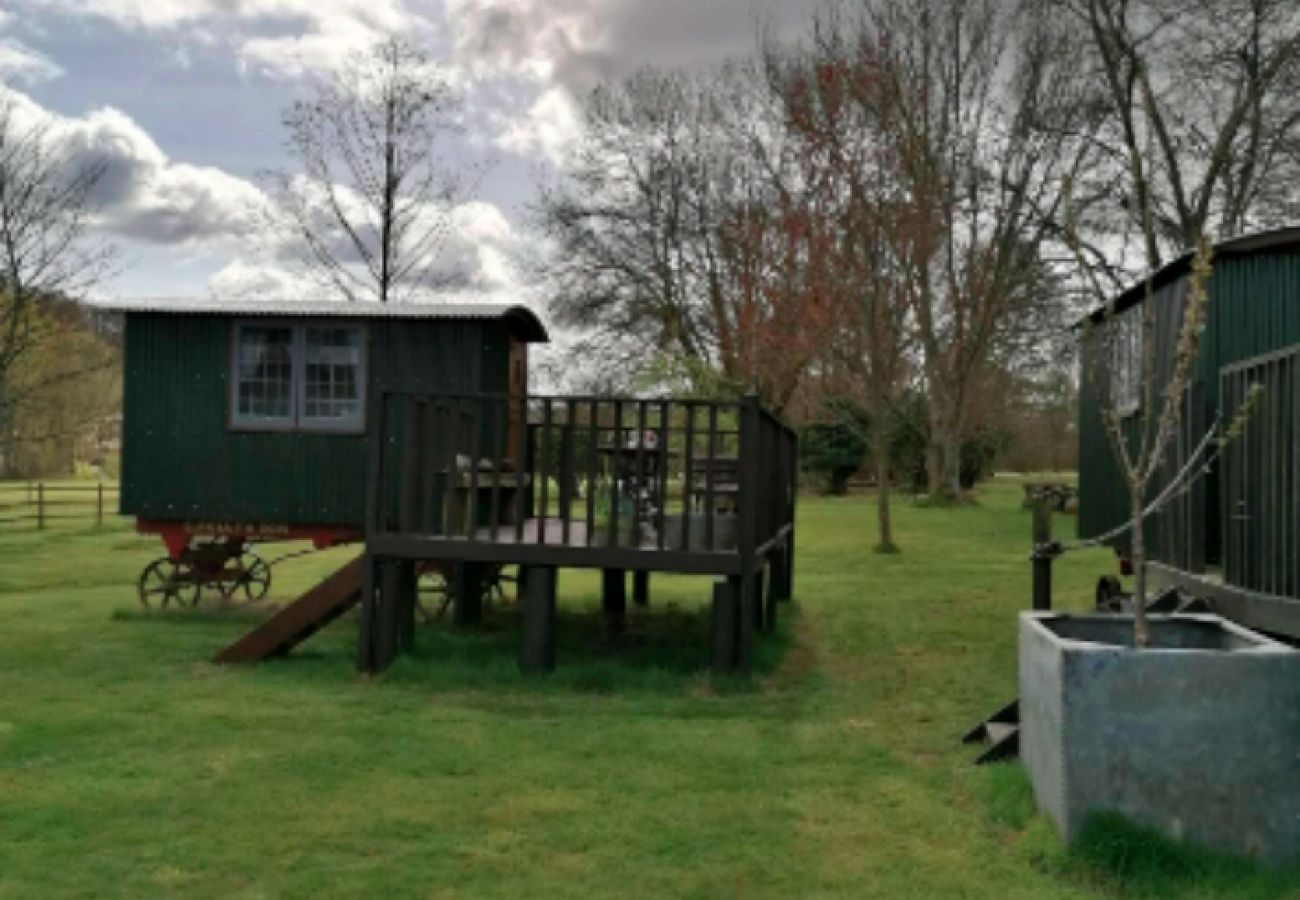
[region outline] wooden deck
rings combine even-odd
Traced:
[[[774,628],[777,600],[789,599],[793,568],[797,443],[794,432],[751,396],[738,401],[447,394],[402,391],[381,393],[371,437],[366,546],[367,583],[363,586],[363,645],[377,648],[362,668],[379,672],[391,662],[411,606],[404,566],[433,559],[450,567],[453,602],[472,604],[488,566],[520,566],[523,631],[520,665],[526,671],[545,671],[554,664],[556,572],[565,568],[602,569],[602,603],[613,628],[622,617],[624,575],[635,573],[635,596],[646,598],[649,572],[713,576],[711,655],[719,671],[749,666],[753,631]],[[468,612],[457,620],[468,625],[478,617]]]

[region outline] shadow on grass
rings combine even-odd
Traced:
[[[555,671],[543,677],[524,677],[518,666],[522,624],[518,607],[502,604],[486,609],[483,623],[473,627],[455,627],[446,616],[429,624],[417,623],[414,648],[398,657],[392,668],[375,680],[380,683],[434,689],[516,689],[598,695],[629,693],[731,695],[749,694],[779,686],[796,686],[816,677],[815,665],[796,664],[793,619],[798,608],[782,603],[779,625],[773,634],[755,633],[752,671],[746,675],[717,675],[711,672],[711,616],[708,609],[686,610],[672,603],[642,609],[630,608],[621,633],[611,633],[600,610],[560,609],[557,619],[557,663]],[[352,610],[330,629],[335,635],[316,636],[286,656],[259,663],[260,671],[312,678],[336,677],[339,668],[352,666],[359,616]],[[266,620],[279,607],[274,603],[157,610],[119,607],[110,615],[113,620],[143,627],[159,625],[230,631],[232,624],[247,630]],[[213,653],[230,638],[224,634],[213,640]]]
[[[611,633],[602,613],[561,610],[557,619],[557,662],[555,672],[531,679],[520,674],[518,659],[522,621],[517,607],[499,607],[488,611],[481,626],[458,628],[442,621],[418,628],[414,648],[399,659],[383,680],[397,683],[449,687],[527,686],[538,690],[591,694],[650,693],[673,695],[702,690],[719,695],[756,692],[780,667],[792,643],[789,605],[782,608],[786,615],[773,634],[755,634],[753,670],[749,675],[713,675],[710,670],[711,619],[707,611],[693,612],[670,606],[630,611],[621,633]]]
[[[1162,898],[1207,897],[1258,898],[1262,900],[1300,896],[1300,866],[1281,871],[1268,870],[1241,858],[1214,852],[1186,843],[1171,840],[1155,830],[1137,825],[1114,813],[1098,813],[1088,820],[1066,857],[1066,869],[1073,874],[1096,877],[1128,896]]]

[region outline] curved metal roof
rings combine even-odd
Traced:
[[[89,308],[121,313],[293,317],[330,317],[364,319],[395,319],[504,320],[521,340],[528,342],[547,342],[550,336],[540,318],[527,305],[504,302],[389,303],[319,300],[223,300],[216,298],[138,298],[114,301],[86,302]]]
[[[1228,239],[1214,245],[1213,250],[1216,259],[1226,256],[1244,255],[1282,249],[1300,249],[1300,225],[1260,231]],[[1115,312],[1121,312],[1144,300],[1149,285],[1153,291],[1183,276],[1189,271],[1194,252],[1189,250],[1160,268],[1139,279],[1132,285],[1121,292],[1115,302]],[[1105,315],[1106,307],[1099,307],[1084,317],[1098,323]]]

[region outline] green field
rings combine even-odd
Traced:
[[[1028,521],[1016,482],[984,487],[978,505],[951,510],[897,505],[898,557],[871,554],[873,510],[865,498],[807,500],[800,506],[796,593],[777,636],[762,640],[759,670],[751,679],[714,681],[707,673],[706,581],[657,578],[649,611],[633,610],[627,635],[612,643],[601,636],[596,578],[567,572],[561,576],[560,668],[552,678],[527,682],[516,673],[514,611],[496,608],[480,631],[424,627],[416,651],[381,679],[360,679],[352,669],[356,619],[345,617],[287,659],[240,670],[223,670],[204,661],[257,617],[248,611],[142,615],[134,598],[133,579],[161,545],[135,535],[127,523],[0,532],[0,897],[102,896],[267,897],[398,896],[535,897],[1296,897],[1300,883],[1161,845],[1116,825],[1101,826],[1079,852],[1067,853],[1033,807],[1018,766],[975,769],[958,735],[1015,693],[1015,613],[1028,603]],[[1069,555],[1058,567],[1058,595],[1069,606],[1086,607],[1096,575],[1114,568],[1106,552]],[[274,598],[286,600],[345,556],[337,551],[278,565]]]

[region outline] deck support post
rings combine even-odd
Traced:
[[[626,587],[626,572],[622,569],[602,569],[602,607],[607,629],[614,634],[621,633],[625,622],[627,606]]]
[[[359,672],[372,673],[376,671],[374,654],[376,611],[378,595],[377,560],[367,552],[362,558],[362,584],[360,604],[360,622],[357,651],[357,668]]]
[[[762,611],[762,625],[765,632],[769,634],[775,632],[777,621],[777,610],[779,586],[777,566],[774,558],[767,566],[767,574],[765,579],[763,569],[759,570],[757,599]]]
[[[391,591],[393,595],[395,623],[395,638],[397,650],[408,651],[413,647],[415,634],[415,616],[417,592],[417,574],[414,560],[392,560],[387,567],[392,570],[387,580],[391,583]]]
[[[1045,611],[1052,609],[1052,565],[1054,560],[1061,552],[1061,546],[1052,539],[1051,509],[1041,498],[1035,504],[1033,511],[1033,527],[1034,547],[1031,554],[1032,572],[1032,605],[1034,610]]]
[[[715,673],[723,674],[731,672],[736,668],[736,655],[739,619],[739,607],[735,581],[730,578],[716,581],[713,587],[712,608],[712,667]]]
[[[554,670],[556,659],[556,611],[557,569],[552,566],[529,566],[522,570],[523,631],[519,665],[524,674],[543,674]]]
[[[752,663],[752,649],[756,618],[755,595],[755,569],[751,564],[741,576],[728,579],[737,598],[737,630],[735,660],[735,667],[743,671],[748,671]]]
[[[376,674],[386,670],[392,663],[400,647],[401,611],[403,596],[402,561],[385,558],[376,558],[367,554],[363,563],[363,576],[361,604],[361,625],[359,639],[357,663],[359,671]]]
[[[644,607],[648,606],[649,598],[649,572],[644,570],[637,570],[633,572],[633,604],[639,607]]]
[[[786,543],[775,552],[771,564],[772,568],[771,575],[772,582],[771,589],[777,600],[783,602],[790,601],[792,593],[793,533],[788,536]]]
[[[459,627],[479,625],[482,621],[485,572],[482,564],[475,562],[461,562],[453,566],[452,600],[453,604],[453,624]]]

